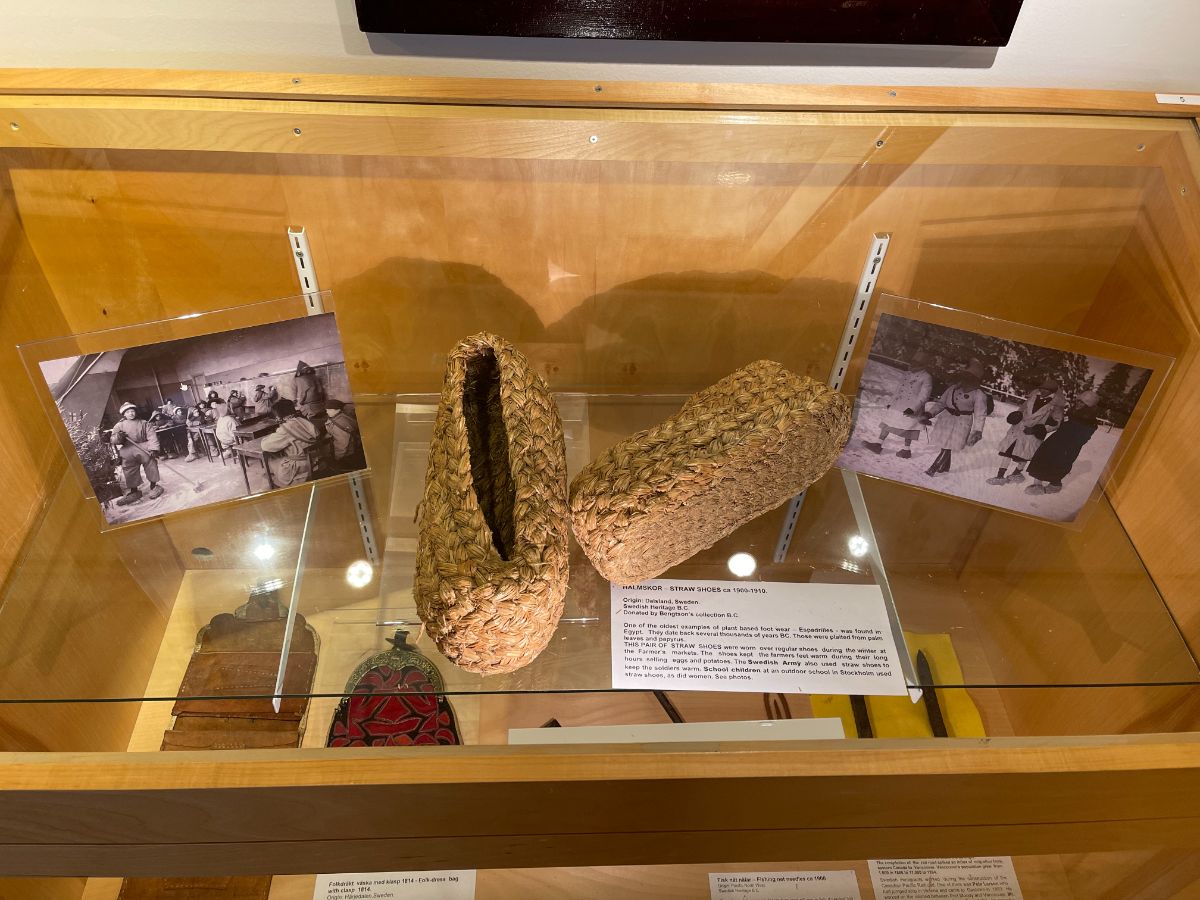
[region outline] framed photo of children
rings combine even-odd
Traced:
[[[296,306],[282,300],[246,307],[244,316],[236,310],[67,338],[21,348],[32,377],[61,428],[56,428],[89,495],[97,500],[106,526],[117,526],[362,470],[366,462],[339,332],[333,312],[210,331],[203,329],[262,318]],[[130,337],[170,336],[170,339],[128,344]],[[80,352],[55,357],[53,348],[67,346]]]
[[[836,464],[843,468],[1053,522],[1077,524],[1088,502],[1096,497],[1145,418],[1174,360],[1162,355],[1004,321],[931,304],[886,295],[880,298],[871,328],[851,375],[858,374],[852,435]]]

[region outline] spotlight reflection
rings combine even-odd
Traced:
[[[359,560],[350,564],[347,569],[346,576],[347,581],[353,588],[362,588],[369,584],[373,577],[373,566],[368,562],[364,560]]]
[[[756,570],[757,564],[756,560],[751,554],[744,552],[739,552],[732,555],[729,559],[727,564],[729,569],[735,576],[742,577],[746,577],[752,574]]]

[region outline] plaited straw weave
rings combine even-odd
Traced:
[[[419,615],[440,651],[460,668],[485,675],[511,672],[531,662],[546,646],[561,616],[568,579],[568,540],[565,445],[558,409],[543,379],[531,370],[525,357],[500,337],[482,332],[458,343],[450,353],[428,461],[425,490],[419,511],[419,541],[414,591]]]
[[[632,584],[656,576],[722,539],[741,525],[771,509],[808,487],[831,467],[849,437],[851,413],[850,399],[811,378],[794,375],[776,362],[756,361],[689,398],[680,411],[660,424],[640,432],[615,445],[579,473],[570,486],[571,523],[579,544],[602,575],[617,584]]]

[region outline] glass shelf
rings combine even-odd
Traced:
[[[319,637],[318,663],[310,695],[331,710],[352,671],[400,628],[438,665],[451,696],[493,695],[489,709],[520,710],[523,724],[552,717],[554,704],[521,701],[521,695],[581,694],[555,701],[558,709],[577,709],[588,722],[622,721],[622,708],[641,710],[634,720],[665,721],[649,692],[612,692],[610,668],[609,587],[573,544],[567,610],[551,644],[534,663],[512,674],[483,678],[449,665],[421,632],[411,593],[417,535],[414,521],[437,398],[427,394],[360,396],[357,411],[373,470],[362,478],[380,554],[368,582],[355,587],[347,576],[351,565],[366,559],[350,481],[345,477],[99,534],[96,514],[68,474],[52,498],[7,587],[0,629],[19,629],[18,652],[0,662],[0,701],[17,702],[161,701],[159,715],[168,716],[200,630],[215,616],[241,607],[254,586],[273,585],[286,605],[292,592],[311,489],[316,497],[296,610]],[[946,635],[961,669],[961,678],[935,674],[938,688],[977,690],[1164,687],[1200,684],[1200,670],[1110,504],[1102,499],[1077,531],[865,477],[861,484],[900,620],[908,636]],[[726,563],[734,552],[749,552],[758,562],[753,581],[874,583],[870,562],[850,552],[850,538],[859,533],[843,480],[835,470],[809,489],[785,560],[772,561],[785,509],[767,513],[663,577],[734,580]],[[682,395],[559,394],[571,474],[613,442],[677,410]],[[33,674],[73,665],[79,654],[121,655],[123,648],[88,644],[93,619],[121,618],[130,646],[158,642],[152,670],[132,673],[115,666],[83,692],[62,696]],[[763,718],[762,695],[675,695],[689,721]],[[61,621],[60,599],[85,587],[72,572],[80,568],[91,578],[126,582],[121,600],[96,607],[80,620]],[[38,592],[38,614],[23,621],[4,615],[10,597],[21,591]],[[231,688],[218,699],[270,696]],[[308,713],[319,723],[328,720],[315,700]],[[803,715],[807,702],[796,699],[792,713]]]

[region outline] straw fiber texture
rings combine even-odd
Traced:
[[[849,437],[851,409],[849,398],[810,378],[794,375],[776,362],[756,361],[693,396],[672,417],[615,445],[579,473],[570,487],[571,522],[577,540],[600,573],[616,584],[632,584],[656,576],[722,539],[741,525],[771,509],[808,487],[831,467]]]
[[[568,579],[569,540],[566,507],[566,466],[564,437],[557,407],[543,379],[531,370],[525,357],[500,337],[482,332],[460,342],[450,353],[429,456],[424,495],[419,510],[419,541],[414,591],[419,615],[440,651],[460,668],[485,675],[511,672],[531,662],[547,645],[561,616]]]

